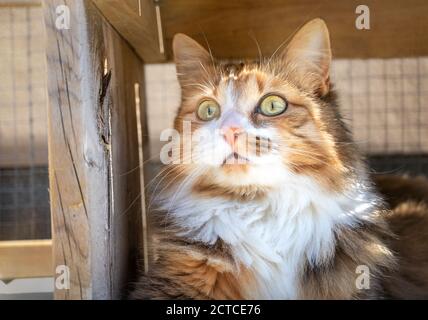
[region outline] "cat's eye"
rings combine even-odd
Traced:
[[[204,121],[210,121],[214,119],[219,117],[220,113],[220,108],[218,104],[213,100],[203,100],[205,101],[201,102],[198,108],[197,113],[198,118]]]
[[[258,108],[259,113],[260,113],[266,116],[271,117],[279,115],[283,113],[287,109],[288,105],[287,101],[281,97],[276,95],[271,95],[266,97],[261,101],[261,102]]]

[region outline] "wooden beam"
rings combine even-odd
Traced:
[[[424,0],[368,0],[363,3],[370,9],[370,30],[357,30],[355,23],[357,17],[356,8],[362,3],[358,0],[263,0],[231,0],[227,1],[209,0],[165,0],[159,1],[159,11],[154,10],[156,1],[148,0],[93,0],[106,18],[131,45],[146,62],[161,62],[166,58],[160,51],[158,32],[157,28],[162,24],[166,50],[168,59],[172,59],[171,44],[173,36],[180,32],[187,34],[205,45],[207,40],[215,56],[222,59],[257,58],[259,54],[256,42],[257,41],[264,56],[269,56],[301,26],[312,18],[321,17],[326,21],[330,29],[334,56],[338,58],[386,58],[419,56],[428,55],[428,18],[428,2]]]
[[[129,280],[130,270],[136,270],[136,252],[141,246],[141,214],[140,199],[139,162],[135,97],[135,83],[144,84],[142,62],[131,48],[102,16],[90,0],[45,0],[44,7],[48,43],[47,48],[49,104],[49,157],[51,206],[53,227],[53,250],[55,265],[67,265],[70,269],[70,290],[56,290],[55,299],[116,299],[121,297]],[[64,4],[70,9],[70,29],[58,30],[55,26],[56,16],[55,7]]]
[[[42,3],[40,2],[43,0],[4,0],[0,2],[0,8],[13,7],[28,7],[41,6]]]
[[[316,17],[321,17],[326,21],[331,33],[334,56],[338,58],[386,58],[428,55],[428,0],[369,0],[362,2],[358,0],[263,0],[230,0],[226,1],[210,0],[162,0],[160,4],[168,55],[171,59],[171,42],[174,35],[179,32],[187,34],[206,46],[205,36],[215,56],[219,58],[229,58],[233,59],[258,57],[258,49],[253,38],[257,39],[264,56],[270,56],[278,47],[283,42],[305,22]],[[370,30],[359,30],[355,27],[356,7],[362,3],[370,8]]]
[[[0,280],[10,280],[26,278],[32,278],[53,277],[54,273],[52,265],[52,240],[38,240],[36,241],[16,241],[0,242]]]
[[[156,10],[153,0],[93,0],[96,5],[109,22],[121,35],[125,39],[131,44],[142,59],[148,63],[161,61],[165,59],[162,42],[163,43],[162,35],[159,35],[158,28],[158,21],[156,17]]]

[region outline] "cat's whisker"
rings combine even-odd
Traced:
[[[324,155],[306,151],[307,150],[302,150],[290,148],[287,147],[287,151],[290,151],[295,154],[300,155],[311,158],[312,159],[319,163],[320,163],[328,165],[331,164],[327,162],[320,159],[324,156]]]
[[[174,194],[170,203],[170,207],[167,213],[167,215],[169,215],[177,198],[177,193],[178,195],[180,191],[181,192],[187,188],[184,188],[185,184],[187,183],[197,176],[201,170],[201,169],[197,170],[195,170],[182,181]]]
[[[155,177],[151,179],[149,183],[145,186],[146,188],[146,189],[150,190],[150,185],[158,180],[155,180],[162,177],[162,179],[166,178],[166,176],[173,172],[175,168],[169,167],[167,165],[167,167],[163,169],[158,173],[157,173]],[[157,187],[157,185],[155,188],[156,191]],[[154,190],[153,192],[155,192]],[[165,176],[162,176],[163,175]]]
[[[204,32],[201,27],[203,37],[208,49],[209,54],[213,69],[215,70],[213,71],[217,71],[216,67],[217,68],[214,57],[212,53],[212,50],[207,37],[206,36],[205,32]]]
[[[186,170],[183,166],[175,165],[171,165],[166,169],[170,169],[168,173],[160,179],[158,183],[152,193],[153,194],[155,194],[157,190],[158,187],[167,176],[168,175],[178,169],[179,170],[181,170],[181,172],[165,187],[162,190],[159,194],[162,194],[165,189],[167,189],[168,186],[171,185],[174,180],[175,180],[184,173],[186,172]],[[154,200],[151,200],[150,203],[150,207],[151,205]],[[183,162],[189,159],[184,158]],[[151,197],[151,199],[154,199],[154,197]]]
[[[281,142],[285,142],[286,143],[290,142],[294,143],[296,142],[296,138],[278,138],[280,139],[275,139]],[[345,141],[334,141],[334,144],[337,145],[354,145],[354,143],[353,142]],[[325,143],[325,139],[317,139],[309,138],[307,139],[311,142],[321,142]]]
[[[135,197],[131,202],[129,206],[123,211],[125,212],[120,213],[119,216],[122,216],[129,212],[130,210],[142,196],[142,192],[140,192],[140,194]],[[155,181],[156,177],[162,174],[169,168],[165,168],[167,169],[162,170],[157,174],[155,178],[154,178],[144,187],[147,189],[148,189],[151,182]],[[166,176],[173,171],[172,169],[171,171],[166,174]],[[151,208],[150,207],[150,205],[149,205],[147,209]],[[151,196],[150,197],[151,199]]]
[[[180,168],[176,166],[169,166],[171,167],[167,167],[168,172],[163,176],[158,181],[156,186],[151,193],[150,198],[149,206],[150,208],[153,202],[154,202],[156,197],[154,196],[156,193],[157,189],[160,185],[167,177],[170,174],[176,171],[177,169],[180,170]],[[181,174],[186,171],[182,168],[181,169],[182,171],[171,181],[174,181],[175,180],[177,176],[181,175]],[[155,179],[151,180],[154,181]],[[159,194],[161,194],[160,192]]]
[[[254,41],[257,47],[259,59],[258,66],[260,69],[263,58],[262,51],[259,43],[254,34],[252,30],[249,33],[250,38]]]
[[[160,153],[159,153],[145,160],[140,164],[132,169],[123,173],[118,176],[121,177],[131,174],[136,171],[140,169],[146,164],[149,162],[153,161],[153,160],[158,158],[159,156],[160,158]]]
[[[167,190],[170,185],[171,185],[181,177],[186,171],[183,170],[177,174],[168,182],[166,186],[165,186],[159,191],[157,195],[155,195],[155,192],[157,191],[154,191],[151,197],[148,207],[151,208],[153,204],[154,203],[162,196],[163,196],[164,191]],[[159,182],[157,186],[160,186],[158,185],[162,182]]]

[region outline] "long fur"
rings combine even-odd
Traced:
[[[305,25],[278,56],[265,61],[234,64],[214,63],[207,51],[188,37],[180,35],[173,41],[178,74],[182,89],[182,103],[175,121],[175,127],[185,139],[183,125],[187,121],[192,123],[192,145],[194,162],[171,164],[162,172],[153,201],[156,207],[151,213],[153,235],[150,271],[136,284],[131,297],[138,299],[339,299],[405,297],[404,293],[397,288],[398,283],[420,298],[427,292],[428,282],[409,281],[403,274],[403,255],[398,251],[403,247],[397,238],[410,230],[396,227],[405,219],[412,225],[422,220],[421,233],[428,231],[427,205],[421,204],[396,205],[393,211],[389,210],[374,185],[339,113],[335,95],[328,76],[331,54],[327,28],[320,19]],[[250,163],[228,165],[225,161],[233,150],[217,130],[230,126],[241,126],[246,133],[236,139],[236,145],[245,144],[254,136],[256,150],[262,140],[267,141],[268,148],[262,152],[246,151],[244,156]],[[274,118],[266,118],[253,111],[260,98],[272,92],[286,97],[290,105],[284,114]],[[202,122],[195,116],[199,101],[213,98],[221,107],[221,117],[208,123]],[[368,268],[369,285],[362,287],[358,285],[361,268]],[[423,265],[428,267],[428,250],[424,249]],[[183,143],[175,147],[183,152]]]

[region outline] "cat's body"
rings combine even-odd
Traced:
[[[384,211],[382,217],[373,223],[364,223],[355,228],[337,229],[334,254],[320,265],[311,267],[304,259],[298,266],[300,273],[293,282],[294,287],[290,288],[290,282],[284,285],[276,278],[279,274],[275,271],[270,274],[274,277],[269,281],[261,277],[264,287],[255,285],[254,275],[244,267],[239,268],[234,261],[230,248],[221,242],[211,246],[191,241],[184,237],[178,237],[174,231],[168,232],[159,228],[154,246],[155,253],[149,274],[139,279],[131,298],[140,299],[240,299],[251,298],[268,299],[272,298],[281,299],[289,298],[308,299],[363,299],[367,298],[380,299],[428,299],[428,205],[418,200],[412,202],[410,194],[408,199],[402,202],[391,211]],[[370,267],[370,280],[368,289],[358,289],[357,284],[363,269],[357,269],[361,265]],[[376,250],[376,246],[385,246],[385,250]],[[398,184],[404,178],[395,178]],[[381,190],[389,186],[381,184]],[[428,183],[424,181],[425,189]]]
[[[232,299],[299,299],[303,298],[326,299],[345,299],[361,297],[374,297],[384,293],[378,277],[384,270],[394,266],[394,259],[387,246],[391,234],[379,216],[371,221],[363,219],[351,221],[337,221],[337,224],[326,220],[317,220],[316,215],[324,214],[330,206],[341,208],[340,201],[315,194],[317,202],[313,205],[321,204],[321,208],[314,207],[308,202],[304,210],[296,212],[294,217],[280,221],[279,213],[269,207],[279,205],[277,201],[262,203],[258,201],[242,204],[226,201],[188,199],[189,203],[184,209],[193,219],[197,219],[196,215],[204,215],[203,227],[196,228],[202,238],[205,234],[208,238],[201,241],[191,241],[199,237],[176,236],[181,233],[174,222],[167,223],[157,230],[154,245],[154,259],[149,275],[140,280],[138,289],[134,293],[135,298]],[[359,272],[358,266],[367,266],[371,272],[370,281],[370,290],[358,290],[356,285]],[[166,222],[163,210],[157,221]]]
[[[408,237],[412,224],[418,224],[420,234],[411,237],[428,238],[428,211],[422,203],[417,207],[387,209],[375,190],[355,147],[338,113],[335,96],[330,86],[328,73],[331,56],[328,32],[322,20],[314,20],[301,29],[284,51],[275,58],[259,64],[220,65],[215,63],[204,49],[187,37],[179,35],[173,43],[179,78],[183,91],[182,104],[174,125],[184,140],[186,135],[184,127],[186,121],[191,123],[192,162],[183,154],[180,163],[167,166],[158,184],[161,192],[156,195],[156,210],[152,212],[153,230],[152,253],[149,273],[138,282],[131,296],[138,299],[335,299],[403,297],[409,288],[414,297],[428,297],[428,280],[416,278],[410,282],[404,271],[413,265],[412,256],[399,254],[402,239]],[[422,248],[418,266],[414,265],[414,272],[428,265],[428,250]],[[181,141],[176,148],[183,152],[185,142]],[[400,224],[404,220],[408,221],[409,228]],[[242,162],[227,162],[231,158]],[[208,155],[214,145],[215,152]],[[209,140],[201,139],[208,134]]]

